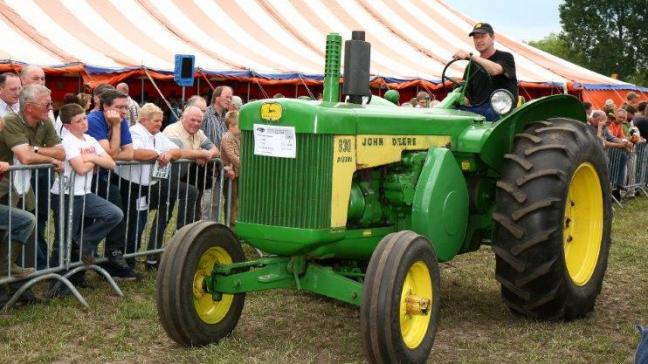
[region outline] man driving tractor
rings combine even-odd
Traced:
[[[466,86],[466,104],[461,109],[484,115],[488,121],[495,121],[498,116],[491,106],[490,97],[493,91],[499,89],[505,89],[511,92],[514,101],[518,99],[518,90],[514,58],[513,54],[495,49],[495,40],[494,31],[491,25],[486,23],[476,23],[469,35],[473,39],[474,45],[479,54],[479,56],[461,49],[456,51],[453,56],[454,59],[466,59],[472,61],[473,65],[469,68],[470,76],[464,75],[464,79],[470,80]]]

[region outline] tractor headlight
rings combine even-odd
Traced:
[[[502,115],[506,114],[511,111],[514,105],[514,98],[511,92],[505,89],[496,89],[491,95],[490,99],[491,105],[493,109],[498,115]]]

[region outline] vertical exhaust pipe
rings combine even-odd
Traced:
[[[348,102],[361,105],[363,97],[371,97],[371,92],[369,86],[370,58],[371,44],[365,41],[365,31],[353,31],[351,40],[345,41],[344,70],[344,78],[343,93],[348,96]]]

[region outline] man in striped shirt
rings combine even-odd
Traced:
[[[232,100],[233,92],[232,88],[228,86],[218,86],[214,90],[210,106],[207,109],[204,115],[201,128],[205,134],[216,147],[220,147],[220,143],[223,135],[227,130],[225,123],[225,116]]]
[[[225,120],[225,116],[229,108],[232,101],[233,91],[231,87],[227,86],[217,86],[214,90],[210,106],[206,109],[201,127],[208,139],[219,149],[221,144],[222,137],[227,131]],[[220,208],[216,202],[224,200],[217,195],[221,192],[220,180],[217,173],[217,177],[212,189],[208,189],[204,190],[201,200],[201,215],[203,219],[210,220],[215,220],[216,216],[219,216],[218,212]]]

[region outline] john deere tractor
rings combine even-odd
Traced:
[[[496,255],[496,276],[505,306],[517,314],[542,320],[571,320],[592,311],[605,274],[610,241],[611,214],[606,159],[593,131],[586,125],[584,109],[576,98],[566,95],[549,96],[520,105],[503,90],[495,90],[490,100],[500,119],[490,123],[481,115],[458,110],[465,97],[464,83],[459,83],[438,106],[428,109],[404,109],[369,93],[369,43],[364,41],[364,32],[356,32],[345,44],[343,95],[345,102],[340,102],[340,70],[342,38],[334,33],[327,36],[323,102],[294,99],[259,100],[245,105],[240,114],[241,137],[240,214],[234,231],[217,223],[201,221],[180,229],[169,244],[161,263],[157,284],[159,318],[169,336],[182,345],[197,346],[213,343],[230,334],[237,324],[248,292],[288,287],[324,295],[359,307],[364,354],[370,362],[424,362],[430,353],[438,326],[441,294],[439,264],[488,243]],[[258,259],[245,260],[241,240],[268,254]]]

